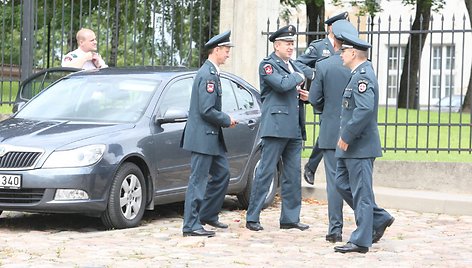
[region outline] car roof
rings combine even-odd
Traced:
[[[190,68],[183,66],[129,66],[127,67],[111,67],[99,69],[89,70],[84,70],[70,74],[66,77],[72,77],[88,75],[103,75],[126,74],[145,75],[154,74],[158,75],[158,78],[163,80],[170,79],[174,77],[179,76],[183,74],[194,74],[200,69],[196,68]],[[252,85],[246,81],[241,77],[235,74],[223,71],[220,73],[224,76],[229,77],[236,80],[247,88],[248,88],[258,93],[260,92]]]
[[[111,67],[99,69],[89,70],[80,71],[72,74],[69,77],[88,75],[95,75],[126,74],[158,74],[166,76],[173,76],[177,74],[187,73],[191,73],[197,71],[197,69],[184,67],[185,66],[130,66],[126,67]]]

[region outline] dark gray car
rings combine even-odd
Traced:
[[[138,226],[145,209],[154,209],[154,205],[183,201],[190,172],[190,153],[180,148],[180,139],[187,116],[192,85],[196,70],[177,68],[141,67],[137,68],[109,68],[96,71],[80,71],[60,79],[34,97],[9,119],[0,123],[0,210],[63,213],[80,213],[100,217],[107,228],[125,228]],[[243,206],[247,206],[254,172],[260,158],[260,139],[258,133],[260,118],[260,97],[257,90],[239,77],[224,72],[221,77],[223,92],[223,110],[240,122],[235,128],[224,129],[230,164],[231,179],[228,194],[236,194]],[[266,199],[266,206],[273,202],[278,182],[278,172],[274,172],[274,181],[272,189]],[[22,87],[24,95],[31,95],[31,85]]]

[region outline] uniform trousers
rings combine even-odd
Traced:
[[[227,190],[230,178],[229,165],[223,146],[220,145],[220,155],[211,155],[192,152],[191,157],[191,173],[185,198],[183,232],[191,232],[202,228],[201,221],[217,221],[219,213],[222,207]]]
[[[257,169],[251,191],[250,201],[246,217],[247,222],[260,222],[260,214],[270,187],[274,174],[277,170],[277,164],[282,157],[283,167],[282,175],[280,180],[281,184],[281,189],[282,205],[280,219],[280,224],[298,223],[301,207],[301,159],[302,139],[277,138],[273,137],[262,138],[262,154],[260,163]]]
[[[307,166],[314,174],[323,156],[323,152],[319,147],[319,143],[317,138],[314,148],[313,146],[313,148],[310,156],[307,163]]]
[[[382,208],[380,208],[376,205],[372,185],[372,179],[373,165],[375,158],[337,158],[336,181],[336,186],[338,191],[346,202],[354,211],[357,228],[352,233],[349,241],[359,246],[368,247],[372,247],[372,239],[373,231],[377,229],[383,224],[391,218],[390,214]]]
[[[328,213],[329,222],[328,231],[328,235],[335,234],[342,234],[343,222],[343,198],[336,188],[336,182],[335,178],[336,174],[336,166],[337,162],[335,156],[335,149],[322,149],[322,154],[324,161],[326,180],[327,185]]]

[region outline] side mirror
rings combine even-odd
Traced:
[[[180,108],[172,108],[172,107],[167,109],[167,110],[162,117],[156,117],[155,123],[162,124],[169,123],[173,123],[186,122],[188,117],[188,112]]]
[[[13,107],[12,110],[13,113],[16,113],[17,111],[22,110],[20,109],[24,106],[26,102],[20,101],[22,102],[16,102]]]

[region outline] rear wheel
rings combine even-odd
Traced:
[[[146,189],[146,185],[144,180],[144,176],[140,169],[133,163],[125,163],[120,167],[113,180],[111,187],[107,208],[101,217],[103,224],[109,229],[119,229],[135,227],[139,224],[145,211]]]
[[[242,204],[243,208],[247,209],[249,205],[252,186],[254,181],[257,168],[259,166],[261,158],[261,152],[259,149],[254,156],[249,168],[246,187],[241,193],[237,195],[238,201]],[[278,190],[278,169],[273,171],[274,172],[271,184],[267,195],[264,202],[263,208],[266,208],[271,205],[274,201],[276,194]]]

